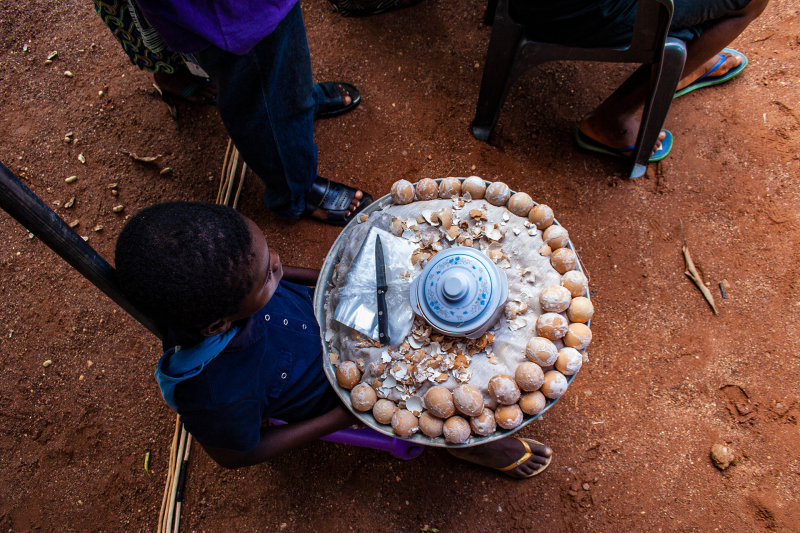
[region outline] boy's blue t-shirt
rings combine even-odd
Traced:
[[[292,283],[281,281],[274,295],[261,311],[239,324],[242,328],[221,353],[205,366],[199,374],[175,385],[174,398],[182,422],[195,439],[205,446],[240,451],[249,451],[259,442],[262,420],[272,418],[293,422],[320,416],[340,404],[323,371],[320,331],[313,312],[312,289]],[[177,345],[187,347],[202,341],[201,337],[190,337],[169,331],[164,349]]]

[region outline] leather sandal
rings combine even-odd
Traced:
[[[372,196],[364,192],[358,207],[349,216],[345,216],[345,212],[354,198],[357,189],[318,176],[304,197],[306,204],[304,214],[309,215],[319,208],[327,211],[327,219],[316,219],[329,224],[339,226],[345,226],[365,208],[375,200]]]
[[[321,89],[324,96],[324,100],[316,103],[315,119],[334,117],[347,112],[355,108],[360,102],[361,98],[360,93],[356,87],[351,84],[343,82],[322,82],[317,84]],[[344,90],[351,99],[351,103],[347,105],[344,104]]]

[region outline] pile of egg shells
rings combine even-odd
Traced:
[[[429,388],[419,405],[410,399],[403,409],[389,399],[378,399],[376,391],[368,384],[361,382],[361,372],[353,361],[343,361],[336,366],[336,379],[340,386],[349,390],[353,408],[362,412],[371,411],[378,424],[390,425],[399,437],[410,437],[419,431],[431,438],[443,436],[451,444],[465,444],[473,434],[483,437],[492,435],[498,428],[513,430],[521,425],[525,415],[537,416],[546,408],[548,398],[555,401],[567,391],[568,377],[580,371],[592,334],[587,324],[595,311],[588,297],[588,280],[578,269],[578,258],[568,246],[569,240],[568,232],[560,225],[554,225],[553,210],[545,204],[535,204],[529,195],[519,192],[513,194],[507,185],[501,182],[486,183],[483,179],[473,176],[462,180],[452,177],[442,179],[440,183],[426,177],[414,185],[403,179],[392,184],[391,195],[395,204],[404,205],[416,200],[453,199],[466,196],[472,200],[483,199],[495,206],[505,206],[512,214],[525,218],[541,232],[545,246],[539,253],[550,257],[551,266],[562,276],[560,285],[546,287],[540,294],[539,301],[543,312],[536,321],[534,337],[526,344],[525,353],[528,360],[518,365],[513,376],[498,374],[489,379],[488,394],[498,403],[494,411],[484,405],[484,397],[478,388],[467,383],[460,384],[452,391],[441,385]]]

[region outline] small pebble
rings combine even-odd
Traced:
[[[79,153],[78,160],[83,164],[87,163],[86,162],[86,160],[85,156],[81,153],[80,155]]]
[[[124,206],[122,205],[117,205],[112,208],[112,211],[115,213],[119,213],[123,211],[124,210]]]
[[[583,490],[588,491],[590,489],[590,485],[588,483],[584,483],[582,486]]]
[[[69,78],[72,78],[73,76],[72,72],[70,71],[65,71],[63,75]]]
[[[101,225],[97,225],[96,227],[95,225],[94,231],[97,232],[101,231],[103,228],[103,226]]]
[[[47,368],[48,367],[51,365],[52,365],[53,361],[48,359],[49,360],[44,361],[43,363],[43,367]]]
[[[66,184],[67,183],[71,183],[76,181],[77,180],[77,176],[71,176],[65,179]]]
[[[102,90],[100,90],[98,94],[99,94],[100,97],[104,96],[104,91]]]
[[[74,228],[78,226],[80,222],[78,221],[80,220],[74,220],[68,225],[72,228]]]

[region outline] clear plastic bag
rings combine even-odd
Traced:
[[[417,245],[405,239],[393,236],[386,231],[374,227],[370,229],[339,293],[339,301],[334,314],[335,320],[378,341],[377,300],[377,290],[375,256],[376,237],[380,236],[384,253],[386,276],[388,288],[386,295],[388,314],[388,332],[391,345],[397,346],[409,333],[413,322],[413,313],[410,303],[409,290],[411,283],[420,272],[411,265],[411,256]]]

